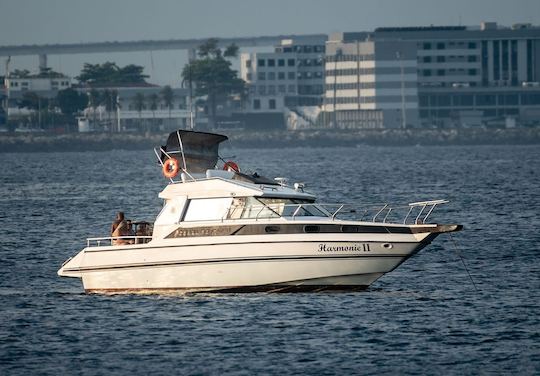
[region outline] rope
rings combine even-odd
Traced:
[[[456,253],[460,259],[469,277],[469,278],[473,285],[476,292],[478,292],[479,291],[473,279],[465,262],[459,251],[459,249],[455,240],[451,233],[449,233],[450,237],[451,240],[454,246],[454,249]]]

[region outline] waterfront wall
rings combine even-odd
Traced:
[[[216,132],[228,135],[231,141],[230,145],[236,148],[311,147],[350,146],[362,145],[383,146],[446,145],[483,145],[504,144],[513,145],[540,144],[540,128],[516,128],[512,129],[413,129],[406,130],[394,129],[368,130],[327,130],[277,131],[258,131],[220,130]],[[61,152],[121,150],[139,150],[150,149],[164,143],[167,137],[167,133],[123,133],[119,134],[99,133],[76,133],[59,135],[40,133],[6,133],[0,134],[0,152]]]

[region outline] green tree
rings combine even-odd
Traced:
[[[148,75],[144,75],[143,70],[144,72],[144,67],[132,64],[130,64],[118,70],[116,79],[120,82],[129,83],[146,83],[145,79],[149,77]]]
[[[169,117],[169,121],[170,123],[171,115],[171,111],[174,101],[175,96],[173,91],[171,87],[167,85],[167,86],[163,87],[163,88],[160,93],[164,104],[167,106],[168,110]]]
[[[212,129],[215,125],[216,111],[217,105],[225,101],[227,97],[233,94],[239,94],[244,90],[245,84],[243,80],[237,77],[237,72],[231,68],[232,64],[228,59],[238,56],[238,47],[234,45],[227,47],[225,55],[218,46],[218,39],[210,39],[198,48],[198,54],[199,58],[192,61],[184,67],[182,74],[184,82],[191,82],[195,83],[195,94],[198,96],[207,96],[207,104],[209,111],[209,125]]]
[[[111,130],[115,128],[112,123],[112,114],[116,109],[116,102],[118,93],[117,90],[113,90],[105,89],[102,93],[101,91],[102,104],[104,105],[107,112],[108,123]]]
[[[136,93],[133,99],[133,103],[137,112],[138,112],[139,116],[139,125],[142,130],[142,112],[145,108],[145,95],[139,92],[137,93]]]
[[[23,70],[15,69],[14,71],[10,72],[10,77],[15,78],[27,78],[31,76],[30,71],[25,69]]]
[[[27,91],[25,92],[24,92],[21,99],[18,104],[19,109],[20,108],[27,108],[31,110],[38,110],[40,109],[42,104],[43,104],[43,98],[42,98],[36,93],[32,91]]]
[[[65,115],[72,115],[76,113],[85,109],[88,103],[88,99],[86,95],[75,90],[71,88],[67,88],[58,92],[56,98],[56,103],[61,112]]]
[[[37,114],[37,119],[30,114],[30,121],[33,122],[37,120],[38,127],[41,129],[42,127],[42,119],[44,114],[47,115],[49,106],[49,100],[46,98],[40,96],[36,93],[31,91],[26,91],[23,95],[21,100],[19,101],[18,106],[20,108],[27,108]]]
[[[233,43],[227,47],[226,48],[223,54],[224,57],[229,58],[235,58],[237,57],[239,52],[239,47],[235,44]]]
[[[150,76],[143,75],[144,67],[132,64],[123,67],[119,67],[113,62],[106,62],[102,64],[95,64],[85,63],[81,72],[76,78],[80,82],[90,85],[109,84],[141,83],[147,82],[144,80]]]
[[[52,70],[52,68],[46,67],[44,68],[40,68],[40,70],[38,74],[32,76],[32,77],[41,78],[62,78],[67,77],[63,74]]]

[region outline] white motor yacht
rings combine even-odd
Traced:
[[[428,223],[428,219],[436,206],[446,203],[444,199],[407,204],[399,221],[392,221],[399,209],[388,205],[360,209],[341,204],[322,204],[299,183],[289,185],[285,178],[268,179],[253,173],[243,173],[234,162],[220,162],[218,147],[228,137],[217,134],[180,130],[170,134],[166,144],[156,154],[169,183],[158,196],[164,200],[163,208],[153,224],[151,233],[139,236],[128,235],[87,239],[87,246],[63,264],[58,272],[60,276],[81,278],[86,292],[120,292],[177,290],[230,292],[259,291],[304,291],[364,289],[426,246],[441,233],[459,231],[460,225]]]

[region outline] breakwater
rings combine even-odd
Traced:
[[[502,144],[511,145],[540,144],[540,128],[515,128],[513,129],[413,129],[401,130],[397,129],[357,130],[328,130],[272,131],[222,130],[215,131],[228,135],[231,141],[230,145],[236,148],[308,147],[353,146],[360,145],[383,146],[448,145],[495,145]],[[164,143],[168,133],[71,133],[63,134],[31,133],[6,133],[0,134],[0,152],[45,152],[104,151],[117,149],[130,150],[148,149]]]

